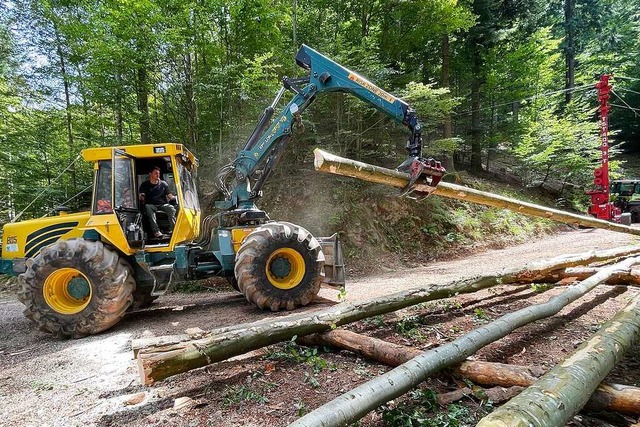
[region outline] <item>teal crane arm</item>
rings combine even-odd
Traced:
[[[302,45],[296,56],[296,63],[309,72],[306,76],[298,78],[284,78],[282,86],[271,105],[265,109],[255,129],[243,148],[222,176],[234,173],[234,184],[231,190],[226,190],[226,199],[215,204],[219,208],[229,210],[233,209],[248,210],[255,209],[254,201],[261,195],[261,188],[269,174],[277,162],[291,136],[293,124],[301,121],[300,115],[314,100],[318,94],[329,92],[342,92],[349,93],[370,104],[396,121],[408,127],[411,132],[407,145],[408,157],[398,168],[419,175],[426,174],[438,178],[433,184],[434,188],[444,171],[440,164],[430,159],[426,160],[421,158],[422,141],[420,124],[415,112],[407,103],[388,93],[354,72],[335,62],[306,45]],[[287,89],[295,95],[280,112],[274,117],[275,108]],[[251,178],[259,169],[260,175],[251,186]],[[224,186],[224,177],[220,177],[220,181]],[[416,164],[420,165],[419,170],[415,170]]]

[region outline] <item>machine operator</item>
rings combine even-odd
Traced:
[[[156,212],[160,210],[166,213],[170,226],[169,232],[172,232],[175,225],[176,217],[176,208],[168,202],[176,198],[169,190],[168,183],[160,179],[160,168],[156,165],[149,174],[149,179],[141,184],[139,190],[139,196],[141,201],[145,203],[145,211],[151,227],[153,237],[158,238],[162,238],[163,234],[157,222]]]

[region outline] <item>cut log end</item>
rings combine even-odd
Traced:
[[[315,148],[317,149],[314,149],[314,168],[317,170],[321,169],[324,162],[324,158],[325,152],[319,149],[319,148]]]
[[[137,365],[140,381],[143,385],[148,386],[152,385],[156,382],[152,376],[152,369],[146,366],[144,357],[137,357]]]

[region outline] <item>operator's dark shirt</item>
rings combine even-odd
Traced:
[[[148,180],[140,185],[139,193],[145,193],[145,203],[160,206],[168,203],[167,193],[169,193],[169,189],[168,185],[165,181],[161,180],[156,184],[153,184]]]

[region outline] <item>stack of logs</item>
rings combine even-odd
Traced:
[[[527,264],[524,268],[508,270],[496,275],[478,277],[403,291],[385,297],[357,303],[344,302],[328,308],[202,332],[196,337],[188,334],[135,340],[132,344],[143,384],[151,384],[176,374],[201,367],[299,336],[301,343],[310,345],[325,344],[354,351],[398,368],[336,399],[297,421],[294,425],[311,425],[336,426],[354,422],[379,406],[407,392],[435,372],[452,366],[462,375],[479,384],[509,387],[506,397],[521,390],[513,387],[530,387],[517,397],[535,403],[544,416],[534,413],[531,417],[545,420],[543,425],[562,425],[586,404],[592,407],[631,413],[640,413],[640,388],[599,383],[640,334],[640,298],[636,298],[590,340],[581,346],[569,359],[539,379],[541,372],[534,369],[465,360],[474,352],[526,324],[556,314],[566,305],[587,293],[600,283],[619,284],[623,282],[637,284],[640,278],[630,267],[640,262],[640,257],[628,258],[609,266],[594,268],[575,268],[597,262],[607,261],[640,253],[640,245],[612,250],[596,251]],[[569,277],[582,278],[591,275],[545,303],[529,307],[504,316],[445,345],[425,352],[381,342],[336,328],[356,321],[394,311],[425,302],[476,291],[501,284],[552,282]],[[543,381],[570,387],[570,391],[562,390],[551,392],[552,387],[539,384]],[[550,411],[541,402],[545,399],[553,400],[549,405],[565,409]],[[533,397],[526,397],[525,393],[534,387],[538,388]],[[497,389],[491,392],[505,393]]]
[[[499,274],[476,277],[402,291],[385,297],[357,303],[344,302],[325,309],[201,332],[198,336],[184,335],[135,340],[132,345],[143,384],[151,384],[176,374],[217,362],[273,344],[300,337],[298,342],[304,345],[328,345],[353,351],[396,368],[338,397],[294,422],[294,426],[337,426],[353,423],[381,405],[404,394],[438,371],[449,367],[477,384],[500,387],[487,391],[497,400],[505,400],[517,395],[480,422],[479,426],[562,426],[584,406],[635,414],[640,413],[640,389],[628,386],[600,383],[640,335],[640,295],[636,297],[566,360],[545,374],[538,369],[467,360],[476,351],[522,326],[556,314],[565,306],[583,296],[601,283],[639,285],[640,275],[631,268],[640,262],[640,245],[566,256],[528,264],[521,268],[512,268]],[[359,335],[337,328],[350,323],[429,301],[477,291],[498,285],[521,283],[552,283],[572,277],[573,285],[549,300],[505,315],[447,344],[425,351],[399,346]],[[587,267],[596,262],[609,262],[605,266]],[[440,396],[446,401],[456,396]],[[468,390],[460,390],[455,394],[462,395]]]

